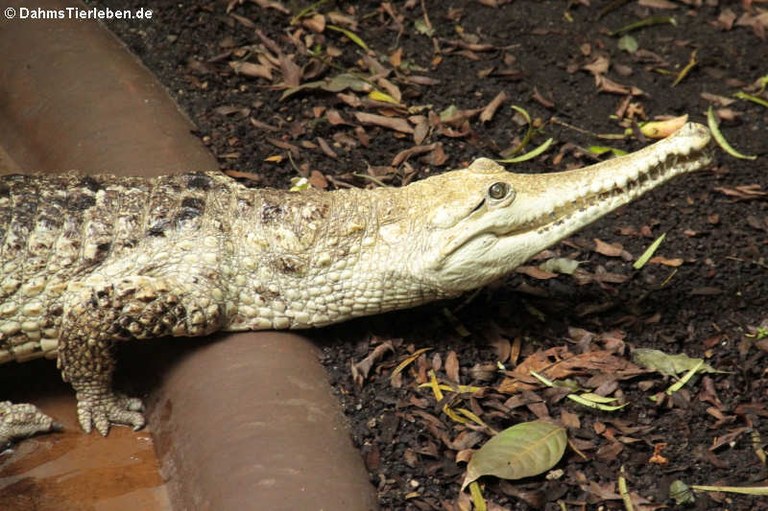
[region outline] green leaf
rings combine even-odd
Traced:
[[[758,157],[755,155],[746,155],[738,151],[734,148],[731,145],[725,138],[719,128],[719,125],[712,107],[710,106],[707,112],[707,118],[708,126],[715,140],[722,149],[730,155],[738,159],[744,159],[753,160]]]
[[[750,101],[762,106],[768,108],[768,101],[760,97],[752,95],[742,92],[738,92],[734,94],[734,97]]]
[[[684,354],[679,354],[671,355],[659,350],[644,348],[635,348],[632,353],[632,358],[633,362],[644,367],[651,369],[668,376],[674,376],[688,371],[700,364],[702,364],[697,370],[697,372],[704,373],[724,373],[725,371],[718,370],[708,364],[704,363],[703,359],[690,357]]]
[[[697,364],[692,367],[676,382],[672,385],[665,391],[667,395],[671,395],[679,390],[697,373],[704,364],[703,359],[700,359]]]
[[[610,405],[599,402],[586,396],[593,396],[595,394],[587,393],[582,395],[572,394],[568,394],[566,397],[571,400],[586,407],[610,412],[620,410],[629,405],[629,403],[625,403],[620,405]],[[618,400],[614,398],[606,398],[612,400],[613,403]]]
[[[433,28],[428,25],[423,19],[417,19],[414,23],[415,28],[417,33],[431,37],[433,36],[435,32]]]
[[[308,190],[312,187],[308,179],[304,177],[293,177],[289,180],[291,181],[291,186],[289,190],[291,192],[298,192]]]
[[[522,155],[516,157],[499,160],[496,162],[503,163],[517,163],[529,160],[534,158],[538,156],[547,150],[553,141],[553,139],[549,138],[543,143],[539,146],[532,150]]]
[[[623,156],[627,154],[627,151],[616,148],[605,146],[600,146],[595,145],[587,147],[587,150],[591,153],[597,156],[600,156],[606,153],[610,152],[613,157]]]
[[[656,16],[652,16],[630,24],[609,33],[612,36],[617,36],[642,28],[660,24],[670,24],[676,27],[677,23],[674,17]]]
[[[474,507],[474,511],[487,511],[487,505],[482,493],[480,486],[475,480],[469,485],[470,489],[470,493],[472,501]]]
[[[651,258],[663,241],[665,239],[666,233],[664,233],[660,236],[659,236],[633,264],[633,268],[637,270],[641,269]]]
[[[361,48],[367,52],[371,50],[367,45],[358,35],[351,31],[345,28],[334,25],[327,25],[326,28],[335,31],[340,32]]]
[[[516,424],[493,437],[474,453],[467,467],[465,479],[462,485],[462,491],[472,482],[482,476],[490,475],[509,480],[514,480],[537,475],[547,471],[560,461],[564,453],[567,442],[566,430],[562,427],[547,421],[537,420],[531,422]]]
[[[696,491],[721,492],[743,494],[749,495],[768,496],[768,486],[743,487],[723,486],[691,485],[691,488]]]
[[[669,491],[669,496],[675,501],[676,505],[681,506],[695,503],[695,497],[690,487],[680,480],[675,480],[670,484]]]
[[[634,54],[638,50],[639,46],[636,39],[633,36],[626,34],[619,39],[618,44],[618,48],[631,54]]]

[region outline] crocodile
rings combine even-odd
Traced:
[[[219,330],[302,329],[413,306],[459,295],[497,280],[544,249],[678,175],[699,169],[710,163],[709,130],[691,122],[667,138],[631,154],[575,170],[540,174],[512,174],[491,159],[479,158],[465,168],[426,178],[400,188],[288,191],[252,188],[220,172],[198,172],[147,178],[69,173],[57,175],[7,175],[0,178],[0,363],[56,358],[61,375],[75,390],[79,423],[86,433],[95,429],[105,436],[113,423],[142,428],[141,400],[113,392],[111,382],[115,364],[112,349],[117,341],[172,336],[203,336]],[[15,404],[0,401],[0,444],[60,427],[31,404]]]

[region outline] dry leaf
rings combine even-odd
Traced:
[[[400,132],[410,134],[414,132],[413,127],[409,124],[407,120],[402,118],[388,117],[380,115],[363,112],[356,112],[355,115],[356,119],[363,124],[368,125],[374,125]]]
[[[483,123],[490,121],[493,117],[498,109],[503,103],[507,99],[507,95],[504,91],[500,91],[496,96],[482,111],[479,118],[480,122]]]
[[[668,0],[639,0],[638,3],[640,6],[652,8],[670,10],[677,9],[678,5]]]
[[[757,184],[752,184],[748,185],[743,185],[732,188],[726,187],[717,187],[713,189],[728,196],[734,197],[740,200],[750,200],[759,199],[763,197],[768,196],[768,192],[763,191],[761,185]]]
[[[622,245],[618,243],[612,244],[603,241],[599,239],[595,238],[594,241],[596,245],[594,251],[602,255],[610,257],[620,257],[623,259],[628,261],[633,259],[633,256],[623,249]]]
[[[263,78],[272,81],[272,75],[271,68],[265,65],[248,62],[229,62],[230,67],[238,74],[256,78]]]
[[[523,390],[537,388],[542,384],[530,374],[532,370],[551,380],[558,380],[577,374],[609,374],[619,380],[634,377],[646,371],[632,363],[605,350],[594,351],[576,355],[571,354],[566,347],[556,347],[545,351],[538,351],[523,360],[500,385],[498,391],[505,393],[513,393]]]
[[[420,154],[428,153],[436,148],[438,144],[436,143],[426,145],[417,145],[402,151],[397,154],[393,159],[391,163],[391,167],[398,167],[412,156]]]
[[[520,273],[539,280],[546,280],[551,279],[557,277],[557,274],[543,270],[537,266],[520,266],[515,269],[516,273]]]
[[[649,263],[654,264],[658,264],[671,267],[677,267],[681,266],[684,262],[682,258],[668,258],[661,256],[653,256],[649,261]]]
[[[458,356],[454,350],[450,350],[448,354],[445,361],[445,371],[447,379],[455,383],[460,383],[459,366]]]
[[[313,188],[323,190],[328,187],[328,183],[324,175],[320,172],[316,170],[312,170],[310,174],[309,181],[310,184]]]
[[[392,342],[388,340],[379,345],[367,356],[359,362],[355,363],[351,363],[351,371],[353,379],[357,385],[362,386],[365,380],[368,376],[373,365],[384,357],[387,353],[396,351]]]

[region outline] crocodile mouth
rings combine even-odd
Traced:
[[[500,237],[507,237],[534,231],[543,232],[560,227],[575,221],[578,228],[630,202],[663,183],[679,175],[693,171],[707,165],[711,160],[711,150],[690,152],[686,155],[676,154],[669,155],[662,161],[638,173],[638,175],[623,182],[616,182],[608,188],[595,192],[590,191],[566,202],[555,205],[549,212],[508,230],[499,230],[493,233]],[[580,219],[585,219],[583,224]]]
[[[691,149],[687,154],[673,153],[666,156],[652,165],[637,169],[634,176],[626,173],[617,177],[613,183],[600,189],[593,189],[595,185],[585,180],[579,186],[573,187],[584,191],[573,198],[551,197],[558,201],[547,213],[539,214],[522,222],[511,220],[509,226],[501,225],[490,226],[454,239],[444,248],[441,255],[445,261],[463,247],[471,243],[486,247],[500,241],[533,234],[542,236],[554,232],[558,238],[562,238],[600,218],[604,215],[630,202],[668,180],[680,175],[696,170],[708,164],[711,160],[711,151],[704,149]],[[633,165],[630,159],[626,165]],[[604,163],[615,163],[610,160]]]

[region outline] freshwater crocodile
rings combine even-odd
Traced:
[[[670,137],[629,155],[577,170],[545,174],[509,173],[491,159],[479,158],[466,168],[431,177],[400,188],[294,192],[249,188],[219,172],[178,174],[148,179],[107,175],[9,175],[0,178],[0,363],[44,357],[57,360],[62,376],[75,389],[79,422],[86,433],[95,428],[105,436],[113,423],[140,428],[144,423],[140,401],[114,393],[110,384],[115,363],[111,351],[114,341],[169,336],[203,336],[219,330],[293,329],[314,327],[452,297],[487,284],[513,270],[535,254],[675,176],[709,164],[709,130],[691,122]],[[55,422],[32,405],[1,402],[0,407],[0,443],[56,428]]]

